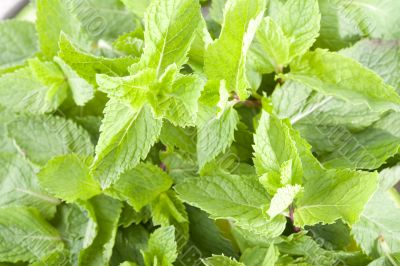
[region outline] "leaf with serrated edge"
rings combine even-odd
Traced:
[[[267,17],[262,20],[250,49],[249,54],[248,67],[253,68],[260,73],[269,73],[275,70],[275,72],[279,72],[281,68],[289,63],[290,41],[284,34],[280,26],[273,20],[269,17]]]
[[[39,185],[39,181],[35,173],[36,171],[34,167],[30,165],[29,161],[22,157],[15,154],[0,153],[0,182],[2,185],[0,189],[0,207],[12,207],[17,206],[22,207],[24,206],[38,209],[46,219],[51,219],[56,212],[56,206],[61,202],[50,195]]]
[[[109,190],[110,193],[118,197],[122,200],[126,200],[136,211],[140,211],[145,205],[149,204],[158,197],[161,193],[166,191],[172,186],[172,178],[160,168],[149,163],[141,163],[134,168],[123,173],[115,184],[113,184]]]
[[[0,209],[0,261],[16,262],[20,261],[31,262],[39,260],[53,252],[63,249],[63,243],[56,229],[51,226],[40,214],[37,210],[21,207],[4,207]]]
[[[0,69],[12,67],[23,64],[24,60],[31,57],[38,52],[38,41],[36,33],[34,24],[30,22],[25,21],[13,20],[8,20],[0,22],[0,51],[8,51],[5,53],[1,53],[0,58]]]
[[[352,226],[351,233],[356,241],[365,253],[371,256],[377,256],[380,245],[387,245],[390,251],[394,253],[400,252],[400,231],[398,228],[397,224],[400,218],[400,207],[397,199],[398,195],[397,192],[390,190],[399,181],[399,165],[391,168],[387,168],[379,174],[379,188],[365,207],[358,222]]]
[[[38,174],[39,180],[42,187],[57,197],[69,202],[73,202],[79,200],[86,200],[96,195],[101,193],[100,186],[89,173],[89,168],[86,164],[85,160],[76,155],[72,154],[53,158],[42,168]]]
[[[69,65],[78,75],[86,80],[94,86],[97,86],[96,81],[96,74],[105,74],[111,76],[121,76],[125,75],[129,73],[127,69],[128,67],[137,61],[137,59],[133,57],[108,58],[95,56],[85,52],[81,51],[77,46],[67,35],[62,33],[59,38],[59,48],[58,56],[63,59],[65,63]]]
[[[333,223],[340,218],[345,222],[351,225],[358,221],[365,206],[377,188],[377,174],[373,173],[347,170],[348,169],[339,170],[333,169],[327,171],[326,175],[308,180],[304,185],[304,196],[297,201],[296,208],[294,214],[294,221],[297,226],[313,225],[318,223],[329,224]]]
[[[236,110],[231,107],[223,111],[219,118],[212,112],[215,109],[204,106],[204,110],[200,108],[199,114],[197,144],[197,153],[200,169],[203,168],[206,163],[211,161],[218,155],[226,150],[232,143],[234,139],[234,134],[239,118]]]
[[[194,34],[200,22],[201,15],[198,0],[158,0],[152,2],[147,10],[144,20],[145,24],[144,40],[145,44],[142,57],[139,65],[154,68],[158,77],[162,74],[170,64],[175,64],[180,67],[187,61],[187,54],[195,35]]]
[[[257,178],[252,176],[240,176],[224,174],[219,174],[216,176],[205,176],[188,180],[175,186],[175,188],[180,198],[192,205],[201,208],[210,214],[212,218],[217,219],[221,218],[232,219],[236,221],[237,225],[258,234],[271,236],[278,236],[284,229],[287,220],[282,216],[278,216],[270,222],[264,212],[267,204],[270,200],[265,190],[259,182]]]
[[[281,12],[278,17],[278,22],[287,38],[290,39],[290,55],[291,59],[295,58],[305,53],[313,44],[319,35],[321,14],[320,16],[319,9],[318,0],[288,0],[280,10]]]
[[[219,256],[214,256],[207,258],[203,260],[204,265],[209,266],[245,266],[243,263],[239,262],[234,259],[221,255],[217,255]]]
[[[293,202],[295,198],[302,189],[302,187],[298,185],[286,185],[286,186],[279,188],[276,193],[271,200],[270,206],[268,210],[267,209],[267,214],[272,218],[273,218],[280,214],[288,208]]]
[[[20,68],[14,72],[8,73],[0,77],[0,104],[13,112],[17,112],[37,114],[49,113],[59,107],[67,96],[67,89],[65,80],[60,70],[57,69],[57,66],[50,62],[43,63],[38,60],[31,61],[31,67]],[[33,63],[38,67],[36,73],[34,70]],[[40,68],[44,66],[46,69]]]
[[[87,36],[82,32],[82,24],[72,12],[70,4],[64,1],[50,0],[36,0],[37,16],[36,26],[38,33],[39,40],[42,53],[49,59],[52,59],[57,53],[59,49],[58,44],[60,33],[63,32],[67,34],[80,44],[88,46]]]
[[[235,92],[239,95],[240,99],[244,99],[248,97],[248,92],[247,90],[250,86],[246,76],[246,61],[248,50],[256,32],[258,26],[262,19],[266,3],[265,0],[230,0],[225,4],[224,20],[219,38],[213,43],[208,46],[205,57],[204,70],[209,80],[225,80],[227,89]]]
[[[89,134],[83,129],[72,121],[58,116],[43,115],[39,116],[21,116],[9,125],[9,135],[15,140],[17,144],[24,152],[27,157],[32,161],[40,165],[44,165],[49,160],[55,156],[71,153],[75,153],[84,156],[92,155],[93,151],[93,144],[91,143]]]
[[[393,88],[385,83],[382,78],[372,71],[366,68],[354,60],[339,54],[320,49],[316,49],[315,51],[309,52],[291,64],[291,72],[285,76],[289,79],[297,81],[306,85],[314,90],[319,91],[325,94],[337,97],[341,99],[355,103],[364,103],[377,110],[387,110],[389,109],[400,110],[400,97]]]
[[[166,227],[162,227],[156,230],[151,234],[149,239],[147,248],[144,250],[142,252],[144,258],[145,266],[159,265],[172,266],[178,255],[177,252],[177,244],[175,240],[175,230],[173,226]]]
[[[263,110],[261,116],[257,130],[254,136],[254,162],[257,172],[260,176],[271,172],[280,173],[282,168],[283,164],[290,161],[291,169],[291,174],[288,181],[285,183],[294,184],[301,184],[302,182],[303,172],[300,158],[296,147],[296,143],[291,135],[292,133],[287,122],[282,121],[274,115]]]
[[[117,180],[119,175],[129,168],[136,166],[140,161],[146,157],[152,146],[158,138],[161,131],[162,121],[155,118],[150,107],[146,105],[139,111],[135,111],[130,106],[112,99],[108,102],[104,111],[105,115],[100,130],[101,134],[96,149],[96,155],[94,163],[91,167],[91,171],[96,179],[99,180],[103,188],[108,187]]]
[[[59,57],[54,57],[54,60],[59,66],[63,71],[66,77],[75,102],[77,105],[82,106],[94,97],[94,89],[92,85],[88,83],[85,79],[81,78],[76,72]]]
[[[122,203],[119,201],[103,195],[99,195],[89,200],[97,223],[97,234],[91,245],[81,251],[79,257],[79,265],[97,266],[98,265],[108,265],[111,257],[117,232],[119,219],[122,209]]]
[[[369,40],[365,39],[357,43],[353,46],[349,48],[341,50],[340,53],[356,60],[366,67],[372,70],[381,76],[385,82],[395,88],[397,92],[400,92],[400,41],[398,40],[387,41],[383,40]]]

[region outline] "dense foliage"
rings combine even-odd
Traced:
[[[156,266],[179,265],[241,266],[297,265],[400,265],[400,197],[394,187],[400,179],[400,1],[396,0],[116,0],[37,0],[14,19],[0,22],[0,265],[121,265]]]

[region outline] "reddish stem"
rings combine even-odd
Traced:
[[[293,229],[295,233],[296,231],[296,233],[301,231],[301,228],[295,226],[294,223],[294,207],[292,204],[289,208],[289,218],[291,221],[293,225]]]

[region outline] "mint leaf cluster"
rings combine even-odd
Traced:
[[[243,266],[400,265],[400,196],[395,187],[400,180],[400,2],[396,0],[341,1],[325,0],[67,0],[35,0],[15,18],[0,23],[0,265],[165,266],[172,265]]]

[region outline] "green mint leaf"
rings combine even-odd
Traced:
[[[114,245],[118,227],[118,223],[122,208],[122,204],[117,200],[111,198],[104,195],[100,195],[93,198],[89,201],[92,206],[92,211],[95,216],[97,224],[97,234],[91,245],[81,251],[79,257],[80,265],[104,265],[108,264],[112,254],[112,249]]]
[[[272,72],[281,73],[284,67],[288,65],[293,59],[304,54],[312,45],[318,36],[320,25],[320,17],[318,5],[318,1],[294,0],[289,0],[276,11],[278,14],[273,13],[273,17],[277,19],[276,22],[270,17],[266,17],[261,23],[251,46],[249,56],[248,67],[254,69],[258,72],[263,74]]]
[[[89,168],[85,159],[73,154],[67,155],[53,158],[42,168],[38,174],[38,176],[41,186],[46,190],[57,197],[68,202],[73,202],[79,200],[86,200],[96,195],[101,193],[100,186],[89,173]]]
[[[14,120],[17,116],[17,114],[10,111],[0,105],[0,148],[1,146],[0,151],[2,153],[13,153],[17,151],[12,139],[9,136],[7,128],[7,125]]]
[[[113,42],[113,47],[117,50],[121,52],[123,52],[127,55],[130,55],[136,57],[140,57],[142,52],[143,52],[144,40],[144,32],[143,28],[139,27],[136,30],[122,35],[117,39]]]
[[[212,19],[219,24],[221,24],[223,23],[224,15],[224,8],[227,1],[228,0],[215,0],[211,2],[210,13],[210,15],[211,19]]]
[[[285,186],[277,189],[276,194],[272,197],[269,209],[268,208],[267,213],[270,217],[272,219],[278,215],[284,212],[293,202],[297,195],[302,191],[302,187],[299,185],[287,185]]]
[[[237,252],[234,248],[232,243],[227,237],[223,235],[223,231],[221,229],[214,221],[209,218],[207,213],[204,212],[197,208],[186,205],[190,223],[190,233],[191,237],[190,239],[202,253],[203,256],[212,256],[212,254],[225,254],[231,256],[236,256]]]
[[[396,220],[400,217],[400,211],[398,205],[394,200],[390,192],[379,190],[367,204],[364,211],[361,214],[360,220],[352,226],[352,230],[351,231],[354,238],[363,250],[369,255],[376,257],[381,246],[382,245],[388,245],[392,252],[400,252],[400,244],[399,231],[394,224]]]
[[[306,225],[313,225],[318,223],[329,224],[334,223],[336,220],[341,219],[350,225],[354,224],[358,221],[366,203],[367,203],[377,188],[377,173],[360,172],[347,170],[337,170],[328,170],[324,176],[307,180],[304,185],[304,196],[297,201],[294,217],[295,224],[302,227]]]
[[[390,266],[395,265],[400,263],[400,255],[399,253],[396,253],[392,254],[387,254],[387,255],[375,260],[368,264],[368,265],[373,266]]]
[[[232,143],[234,139],[234,134],[239,118],[236,110],[230,107],[225,110],[218,116],[213,112],[215,108],[210,108],[206,106],[200,106],[204,107],[199,110],[198,126],[197,145],[197,156],[200,168],[200,169],[204,167],[206,163],[211,161],[218,155],[226,150]]]
[[[33,73],[36,78],[45,85],[52,87],[52,86],[57,87],[57,86],[61,87],[65,81],[64,75],[61,69],[54,63],[50,61],[42,61],[37,58],[32,59],[28,60],[29,66]]]
[[[151,0],[135,1],[126,0],[122,0],[122,1],[128,10],[135,14],[137,16],[141,18],[143,18],[144,14],[146,11],[146,10],[152,1]]]
[[[322,16],[321,25],[321,32],[320,37],[317,42],[317,45],[322,48],[328,48],[331,50],[338,50],[342,48],[346,48],[363,38],[368,37],[372,39],[378,39],[391,40],[398,39],[400,32],[395,25],[399,24],[399,20],[394,11],[400,7],[398,2],[394,0],[376,1],[378,0],[348,2],[338,1],[325,1],[319,1]]]
[[[128,74],[127,68],[138,60],[132,57],[108,58],[95,56],[82,51],[64,34],[59,35],[59,45],[60,49],[57,55],[67,64],[81,77],[88,81],[88,82],[94,86],[97,86],[96,81],[96,74],[105,74],[111,76],[122,76]]]
[[[391,0],[387,0],[382,2],[375,0],[371,1],[370,5],[361,5],[362,11],[368,14],[366,18],[372,20],[374,24],[370,25],[371,34],[369,35],[373,38],[380,38],[388,40],[399,39],[400,35],[399,29],[395,27],[400,21],[399,17],[396,15],[396,11],[400,7],[400,3],[396,1]],[[368,25],[368,22],[362,21]]]
[[[355,104],[316,92],[304,85],[300,83],[292,81],[288,81],[278,90],[274,91],[272,98],[275,110],[280,118],[289,118],[296,129],[305,133],[304,136],[311,141],[313,134],[309,128],[311,126],[321,126],[321,132],[323,126],[329,127],[335,125],[354,130],[362,130],[376,122],[381,117],[383,112],[371,110],[366,104]],[[315,149],[322,149],[323,145],[317,145]],[[318,134],[318,130],[314,130],[314,134]]]
[[[198,101],[204,86],[204,82],[199,76],[193,75],[182,75],[178,74],[171,87],[164,92],[158,104],[159,104],[158,108],[164,109],[164,116],[174,125],[182,127],[193,126],[196,124],[198,109]]]
[[[81,30],[93,39],[113,40],[122,34],[131,31],[135,28],[135,16],[125,9],[123,4],[121,4],[119,0],[94,0],[80,1],[74,0],[67,3],[68,10],[79,20],[82,28]]]
[[[302,168],[304,173],[303,180],[307,180],[309,179],[317,176],[323,174],[324,170],[323,166],[321,164],[314,156],[312,152],[312,147],[307,141],[303,139],[299,132],[295,130],[291,127],[289,127],[292,136],[294,141],[295,141],[297,150],[302,164]]]
[[[398,113],[394,112],[390,113],[383,113],[374,111],[368,108],[368,106],[361,104],[354,105],[350,103],[320,95],[310,94],[310,97],[306,96],[305,101],[296,108],[292,108],[295,113],[291,119],[297,128],[301,133],[313,146],[315,152],[319,155],[319,159],[328,167],[350,167],[362,169],[376,169],[387,161],[387,159],[397,153],[399,142],[399,136],[396,130],[398,118]],[[296,104],[297,100],[287,99],[295,89],[298,92],[302,90],[304,91],[302,86],[285,86],[290,92],[277,95],[276,100],[283,104],[279,108],[282,116],[291,116],[292,110],[284,108],[291,103]],[[384,138],[376,137],[379,136],[385,136]]]
[[[15,154],[0,153],[0,160],[1,168],[0,173],[0,181],[3,185],[1,187],[0,192],[2,196],[0,200],[0,208],[5,207],[22,207],[26,206],[38,209],[43,216],[48,219],[52,218],[56,212],[56,206],[61,202],[48,194],[44,189],[40,187],[38,179],[36,175],[36,169],[25,159]]]
[[[363,169],[374,169],[380,166],[391,156],[397,152],[398,146],[398,135],[395,130],[397,122],[397,113],[384,114],[383,112],[371,110],[366,104],[354,104],[329,96],[314,92],[300,83],[289,81],[279,90],[274,92],[272,97],[275,108],[280,117],[289,117],[294,126],[313,146],[313,150],[319,155],[319,159],[323,161],[327,166],[342,167],[353,167]],[[375,138],[378,135],[385,134],[385,153],[382,148],[381,138]]]
[[[204,265],[207,266],[244,266],[244,264],[236,261],[236,260],[230,258],[222,255],[217,255],[219,256],[213,256],[204,260],[203,261]]]
[[[340,53],[356,60],[366,67],[372,70],[381,76],[387,84],[393,86],[398,93],[400,90],[400,42],[398,41],[369,40],[362,40],[351,47],[346,49],[341,50]]]
[[[66,99],[67,87],[61,72],[59,73],[52,73],[58,75],[53,77],[45,75],[52,75],[46,71],[52,69],[42,69],[43,73],[37,72],[36,73],[29,67],[25,67],[4,75],[0,77],[0,86],[3,88],[0,91],[0,104],[10,110],[16,112],[22,112],[27,113],[40,114],[53,111]],[[46,67],[54,68],[52,67],[58,67],[51,63],[39,63]],[[34,63],[38,61],[30,61]]]
[[[364,103],[377,110],[383,110],[392,109],[397,110],[400,102],[400,97],[391,86],[387,85],[378,75],[364,67],[357,62],[347,57],[324,50],[318,49],[312,52],[309,52],[292,64],[291,65],[291,72],[287,76],[288,79],[294,80],[304,84],[309,87],[324,94],[334,96],[355,103]]]
[[[154,231],[150,236],[146,250],[142,250],[145,266],[159,265],[172,266],[177,257],[177,245],[175,241],[175,230],[173,226],[166,227],[162,227]]]
[[[393,112],[382,116],[379,120],[363,131],[352,134],[352,133],[346,130],[340,134],[349,138],[345,146],[343,139],[336,138],[332,138],[332,142],[334,142],[336,150],[334,150],[329,153],[323,154],[321,159],[326,166],[331,167],[352,167],[362,169],[375,169],[382,165],[392,156],[396,155],[399,148],[399,135],[397,132],[397,124],[399,113]],[[379,135],[379,138],[375,137]]]
[[[57,250],[61,250],[63,247],[63,243],[58,233],[40,214],[37,210],[21,207],[2,207],[0,210],[0,228],[1,226],[0,235],[1,243],[0,247],[1,261],[16,262],[22,261],[27,262],[33,262],[42,258]]]
[[[293,256],[294,257],[302,256],[304,262],[310,265],[318,265],[329,266],[334,264],[340,262],[340,261],[335,255],[333,251],[323,249],[312,237],[308,236],[303,233],[296,233],[298,234],[293,234],[288,237],[283,237],[283,242],[276,244],[276,245],[281,253],[285,253]]]
[[[0,265],[101,265],[146,266],[229,265],[264,266],[399,265],[400,234],[396,223],[399,219],[400,141],[399,0],[141,0],[36,0],[11,19],[0,24]]]
[[[399,164],[398,166],[397,164],[396,166],[382,170],[379,174],[380,175],[379,184],[380,188],[385,189],[383,190],[388,190],[392,188],[399,182],[400,182],[400,176],[398,175],[400,168]]]
[[[149,232],[141,225],[134,225],[127,228],[122,229],[120,228],[117,233],[115,245],[113,250],[113,254],[110,264],[115,265],[125,265],[122,261],[129,261],[130,264],[127,264],[127,266],[136,265],[133,261],[137,262],[139,266],[144,264],[143,258],[140,250],[141,250],[146,248],[149,236]]]
[[[254,40],[250,48],[249,55],[248,66],[255,69],[257,72],[262,73],[280,72],[282,67],[289,63],[290,41],[284,34],[281,27],[272,19],[269,17],[265,17],[262,21],[257,32]]]
[[[30,264],[32,266],[39,266],[54,265],[67,266],[69,262],[66,258],[69,256],[69,252],[66,250],[62,250],[60,251],[56,251]]]
[[[136,212],[128,203],[125,203],[122,211],[120,221],[119,220],[119,225],[124,227],[125,228],[126,228],[133,224],[140,224],[141,222],[145,223],[149,221],[151,217],[150,209],[148,206],[143,208],[140,212]]]
[[[265,174],[269,175],[266,178],[267,183],[281,183],[282,185],[293,184],[302,184],[303,171],[301,161],[297,150],[296,143],[292,135],[291,129],[287,122],[284,122],[280,120],[275,116],[263,110],[256,133],[254,136],[254,162],[257,172],[260,176]],[[282,170],[289,171],[287,174],[281,173]],[[281,174],[281,180],[278,179]],[[279,176],[277,178],[273,176]]]
[[[333,224],[326,225],[322,225],[322,224],[309,227],[310,231],[312,235],[315,239],[319,238],[325,242],[322,244],[320,243],[321,246],[328,249],[331,247],[335,250],[343,249],[351,243],[352,239],[350,233],[350,229],[348,225],[339,220]]]
[[[64,254],[63,261],[65,263],[78,264],[79,256],[81,250],[85,249],[91,245],[96,236],[98,228],[94,212],[93,207],[88,201],[84,203],[76,204],[63,204],[59,206],[57,214],[54,220],[54,226],[59,232],[61,237],[64,241],[68,254]]]
[[[225,80],[228,91],[234,91],[239,95],[240,99],[244,99],[248,97],[248,92],[247,90],[250,86],[246,76],[246,63],[248,51],[255,34],[258,26],[261,21],[264,11],[266,5],[264,0],[251,1],[249,0],[237,0],[239,1],[228,0],[225,6],[224,13],[224,21],[222,27],[221,33],[218,39],[208,46],[205,57],[204,70],[209,80],[214,80],[218,81]]]
[[[143,53],[140,64],[155,69],[158,77],[166,70],[169,65],[174,64],[180,67],[187,61],[187,55],[194,37],[194,33],[199,25],[201,16],[198,0],[179,0],[175,1],[163,0],[158,0],[151,3],[145,15],[145,27],[144,38],[145,44]]]
[[[312,46],[319,34],[321,16],[319,12],[318,0],[288,0],[282,7],[278,16],[278,23],[282,28],[282,30],[285,35],[290,41],[290,56],[292,59],[302,55]]]
[[[171,177],[173,177],[175,183],[180,183],[188,178],[194,177],[198,175],[198,166],[196,160],[190,156],[186,153],[182,152],[164,152],[166,153],[161,153],[160,158],[162,162],[166,167]]]
[[[191,153],[196,153],[196,138],[197,134],[195,127],[190,127],[184,128],[175,126],[166,120],[163,124],[160,137],[160,141],[165,145],[170,148],[176,147],[186,152]]]
[[[18,66],[23,64],[25,60],[35,55],[38,51],[38,41],[34,24],[25,21],[11,20],[6,21],[2,21],[0,24],[0,51],[4,51],[0,55],[0,69],[3,69]]]
[[[253,266],[259,265],[266,266],[274,266],[278,262],[279,256],[279,250],[272,243],[268,248],[260,247],[247,248],[243,253],[240,259],[244,264],[244,265]]]
[[[155,225],[167,226],[172,225],[175,227],[177,238],[179,240],[177,244],[179,248],[184,247],[189,239],[189,221],[185,206],[181,200],[177,196],[175,192],[170,190],[161,194],[151,205],[152,215],[152,220]]]
[[[82,106],[94,97],[94,89],[92,85],[82,78],[68,65],[59,57],[55,57],[54,60],[62,70],[66,77],[70,90],[71,88],[73,99],[77,105]]]
[[[96,147],[96,155],[95,160],[91,168],[92,173],[100,182],[103,188],[107,187],[117,180],[120,174],[129,168],[133,168],[139,163],[141,159],[145,159],[151,147],[156,141],[160,134],[162,125],[162,121],[155,118],[150,107],[146,105],[139,111],[135,111],[130,107],[116,100],[111,99],[108,103],[104,111],[105,115],[100,131],[101,132],[98,144]]]
[[[82,31],[82,26],[79,20],[72,12],[72,5],[66,2],[62,2],[53,0],[39,0],[36,2],[37,10],[37,18],[36,24],[40,45],[41,51],[48,59],[52,59],[56,55],[59,50],[59,46],[58,43],[60,34],[63,32],[72,37],[75,42],[76,40],[79,44],[87,46],[87,36]]]
[[[212,43],[212,39],[209,32],[208,33],[207,25],[204,19],[202,18],[201,17],[200,23],[197,29],[196,28],[195,36],[190,49],[188,53],[189,60],[188,63],[195,72],[199,72],[199,73],[203,72],[204,60],[205,55],[208,45]]]
[[[31,161],[40,165],[44,165],[49,160],[55,156],[71,153],[75,153],[84,156],[88,156],[93,154],[93,146],[90,140],[89,134],[83,129],[70,120],[65,119],[61,117],[46,115],[40,116],[22,116],[17,119],[8,125],[9,133],[10,137],[13,138],[18,146],[22,151]]]
[[[400,232],[394,224],[400,216],[400,209],[398,203],[397,193],[391,190],[390,190],[399,180],[398,174],[399,166],[394,166],[396,167],[384,169],[379,175],[379,188],[365,207],[358,222],[351,227],[351,232],[356,241],[367,254],[373,257],[378,257],[378,254],[384,252],[386,245],[392,253],[400,252]]]
[[[270,221],[265,214],[266,205],[270,200],[267,193],[258,181],[256,177],[250,176],[241,176],[222,174],[215,176],[204,176],[200,178],[189,179],[185,182],[178,184],[175,188],[180,198],[191,205],[199,208],[209,213],[213,219],[230,218],[236,221],[239,226],[260,234],[271,236],[280,234],[285,227],[286,221],[284,217],[280,216]]]
[[[134,110],[139,110],[148,100],[152,107],[158,117],[164,117],[174,124],[184,127],[194,125],[197,119],[198,103],[204,82],[197,75],[185,75],[177,74],[178,69],[175,65],[171,65],[161,77],[157,78],[156,70],[149,68],[140,71],[133,75],[125,77],[111,77],[104,75],[97,75],[97,81],[101,90],[107,93],[110,97],[115,98],[130,104]]]
[[[140,211],[144,206],[149,204],[159,196],[163,192],[167,191],[172,186],[172,179],[160,168],[148,163],[143,163],[138,165],[134,168],[123,173],[115,184],[109,189],[109,193],[116,196],[122,200],[126,200],[136,211]]]
[[[400,21],[394,10],[400,7],[400,5],[398,2],[391,0],[380,1],[372,0],[365,3],[357,1],[350,4],[350,7],[344,3],[339,2],[339,8],[345,12],[351,12],[355,14],[355,16],[351,16],[350,19],[354,20],[363,35],[367,35],[373,38],[394,39],[398,39],[400,35],[400,30],[392,28],[400,22]]]
[[[339,1],[334,2],[325,0],[323,1],[319,1],[319,6],[321,14],[321,23],[320,34],[315,44],[319,47],[329,49],[334,51],[351,46],[353,43],[358,41],[363,35],[365,36],[368,32],[368,23],[365,17],[356,5],[351,5],[354,3],[346,3]],[[367,23],[361,24],[362,20]],[[350,13],[354,15],[351,16],[347,15]],[[357,21],[358,17],[361,21]]]
[[[109,98],[115,98],[126,102],[131,105],[134,110],[139,110],[145,103],[148,97],[149,91],[156,79],[156,71],[150,68],[146,68],[138,72],[134,75],[129,76],[125,77],[112,77],[105,75],[97,75],[96,80],[100,90],[108,94]]]
[[[35,58],[28,61],[30,69],[33,73],[34,77],[42,84],[48,88],[48,90],[46,93],[46,98],[47,102],[53,103],[54,109],[60,105],[64,101],[67,96],[68,84],[64,75],[60,68],[54,63],[50,61],[46,62],[41,61]]]

